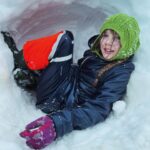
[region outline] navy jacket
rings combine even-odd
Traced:
[[[67,102],[66,107],[59,111],[58,111],[48,115],[53,118],[56,128],[57,133],[57,137],[63,136],[63,135],[72,131],[73,130],[81,130],[94,125],[105,120],[111,111],[113,103],[117,101],[122,99],[126,91],[127,86],[131,73],[134,69],[134,66],[132,62],[132,57],[120,64],[112,68],[103,74],[98,83],[97,87],[93,87],[92,83],[95,81],[98,70],[107,64],[112,62],[103,59],[98,56],[90,50],[86,50],[83,57],[79,60],[77,65],[72,65],[70,71],[69,78],[64,82],[65,88],[61,87],[63,90],[63,96],[65,96]]]

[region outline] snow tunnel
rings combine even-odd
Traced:
[[[0,11],[1,16],[0,21],[0,29],[9,31],[14,38],[18,48],[21,49],[25,41],[31,39],[49,35],[63,29],[72,31],[75,38],[74,57],[74,61],[81,57],[87,48],[87,42],[90,37],[98,33],[101,24],[107,16],[120,12],[135,16],[139,21],[141,29],[141,47],[134,60],[136,68],[129,83],[125,100],[127,105],[125,109],[124,103],[115,105],[115,109],[119,112],[114,111],[106,121],[95,126],[82,131],[75,131],[58,140],[46,148],[44,149],[51,150],[107,150],[149,150],[150,146],[150,130],[149,126],[150,122],[149,112],[150,104],[149,100],[150,98],[149,92],[150,84],[150,68],[148,64],[150,64],[149,53],[148,48],[149,50],[149,28],[150,24],[149,1],[147,0],[144,3],[139,0],[127,1],[122,1],[118,0],[114,1],[110,0],[107,1],[103,0],[63,0],[65,1],[57,0],[32,0],[27,2],[26,0],[17,0],[13,1],[9,0],[1,0]],[[32,95],[21,89],[16,85],[12,75],[13,63],[12,55],[4,42],[2,37],[0,37],[0,48],[1,46],[0,55],[0,89],[1,93],[0,104],[0,148],[4,150],[26,150],[30,149],[25,145],[25,141],[19,138],[19,133],[27,123],[44,114],[35,108],[35,100]]]

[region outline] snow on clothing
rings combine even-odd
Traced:
[[[93,82],[95,81],[98,71],[103,67],[108,64],[109,64],[115,61],[106,61],[90,50],[86,50],[84,54],[83,58],[79,59],[78,64],[73,64],[71,59],[61,62],[51,62],[42,72],[38,82],[37,89],[37,107],[41,109],[43,112],[48,113],[53,120],[56,128],[57,137],[60,137],[67,133],[71,132],[73,130],[79,130],[84,129],[95,124],[105,120],[109,114],[111,110],[113,102],[122,99],[126,91],[127,84],[129,80],[131,73],[134,69],[134,65],[131,61],[133,57],[131,57],[124,62],[112,68],[103,75],[100,79],[96,87],[93,86]],[[74,39],[67,34],[64,34],[60,40],[60,42],[58,45],[56,53],[59,52],[59,57],[61,52],[64,57],[73,53],[73,47],[72,40]],[[57,57],[57,55],[54,56]]]

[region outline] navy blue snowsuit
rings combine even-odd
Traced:
[[[94,125],[106,119],[111,111],[113,103],[117,101],[122,99],[126,91],[127,85],[131,74],[134,68],[132,61],[133,56],[129,58],[125,61],[113,67],[104,73],[98,82],[97,87],[93,86],[93,82],[95,81],[98,71],[106,65],[114,61],[107,61],[97,55],[97,54],[90,50],[86,50],[82,58],[78,60],[78,64],[73,64],[72,57],[68,60],[60,62],[51,62],[47,68],[43,70],[40,76],[37,87],[37,107],[50,116],[54,121],[58,138],[67,133],[71,132],[73,130],[80,130]],[[54,58],[58,58],[67,56],[73,53],[73,36],[70,34],[64,34],[60,41]]]

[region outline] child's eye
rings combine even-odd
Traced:
[[[115,36],[114,39],[119,40],[120,40],[120,37],[119,36]]]
[[[103,34],[103,37],[108,37],[108,34]]]
[[[120,36],[118,34],[114,34],[114,39],[116,39],[120,40]]]

